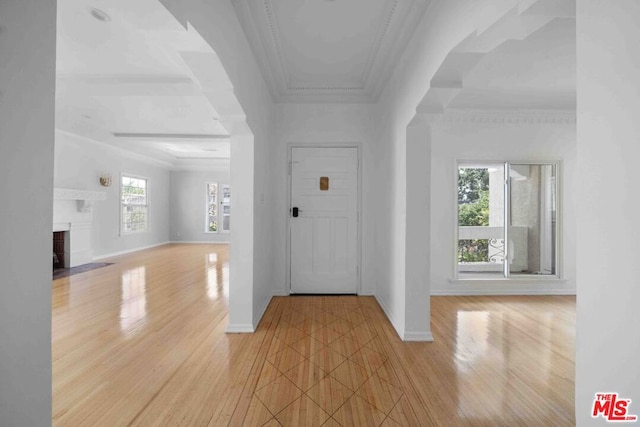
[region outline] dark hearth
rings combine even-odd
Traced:
[[[66,232],[62,231],[60,232],[53,232],[53,269],[61,268],[65,268],[65,242]]]

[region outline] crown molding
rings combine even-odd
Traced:
[[[280,87],[277,83],[278,77],[273,71],[268,54],[269,47],[260,35],[252,9],[247,1],[241,0],[231,2],[237,16],[250,48],[266,83],[273,100],[278,100],[281,91]]]
[[[369,103],[374,102],[392,73],[399,57],[404,52],[406,45],[416,26],[432,0],[411,0],[407,1],[395,0],[385,2],[386,9],[367,58],[359,81],[344,86],[328,84],[309,83],[294,81],[287,66],[286,53],[282,43],[278,18],[274,6],[273,0],[239,0],[232,3],[239,20],[271,92],[273,99],[277,102],[304,102]]]
[[[285,65],[284,54],[282,49],[279,31],[277,27],[276,20],[272,10],[271,0],[263,0],[264,7],[271,36],[275,49],[277,58],[277,62],[280,68],[284,82],[284,87],[287,88],[290,80],[290,76]]]
[[[429,7],[433,4],[431,0],[414,0],[395,14],[395,24],[389,20],[388,25],[397,25],[400,30],[390,33],[394,35],[389,37],[385,34],[385,38],[380,42],[380,46],[372,63],[369,72],[363,81],[374,101],[378,100],[386,84],[391,77],[417,28]],[[381,57],[386,57],[384,61],[377,59]]]
[[[394,0],[390,8],[386,19],[376,38],[376,43],[370,54],[368,61],[361,80],[364,86],[369,80],[377,58],[379,57],[379,53],[387,35],[389,28],[394,17],[400,0]]]
[[[506,110],[449,110],[441,114],[433,113],[417,113],[412,123],[425,123],[432,126],[437,125],[450,125],[471,124],[494,125],[562,125],[575,126],[576,122],[576,111],[552,110],[522,110],[518,111]]]

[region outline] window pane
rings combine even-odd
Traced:
[[[504,267],[504,166],[499,164],[493,165],[460,165],[458,169],[458,228],[457,269],[460,276],[479,275],[483,277],[488,276],[502,276]]]
[[[207,186],[207,211],[206,232],[218,232],[218,188],[217,184],[213,183],[209,183]]]
[[[147,180],[139,178],[135,178],[126,176],[122,176],[121,185],[121,192],[122,196],[121,203],[122,208],[121,225],[121,229],[123,233],[140,232],[148,230],[148,212],[147,189]]]
[[[509,270],[512,275],[521,274],[552,275],[556,274],[555,256],[556,252],[556,173],[554,165],[526,164],[510,164],[510,216],[509,239]]]

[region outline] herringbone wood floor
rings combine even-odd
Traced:
[[[571,297],[432,297],[432,327],[435,343],[402,343],[373,297],[274,297],[255,335],[227,335],[228,253],[224,245],[171,245],[108,260],[115,265],[54,281],[53,317],[54,397],[53,424],[61,426],[176,425],[406,426],[411,425],[573,425],[575,299]]]

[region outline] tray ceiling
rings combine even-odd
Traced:
[[[280,102],[374,102],[392,71],[406,44],[427,7],[429,0],[237,0],[233,4],[244,31],[275,99]]]
[[[92,141],[137,154],[171,169],[206,169],[228,167],[230,155],[230,137],[224,122],[227,111],[214,109],[224,103],[228,78],[216,73],[217,55],[193,28],[185,28],[156,0],[91,0],[58,0],[56,87],[56,127],[59,135],[79,141]]]

